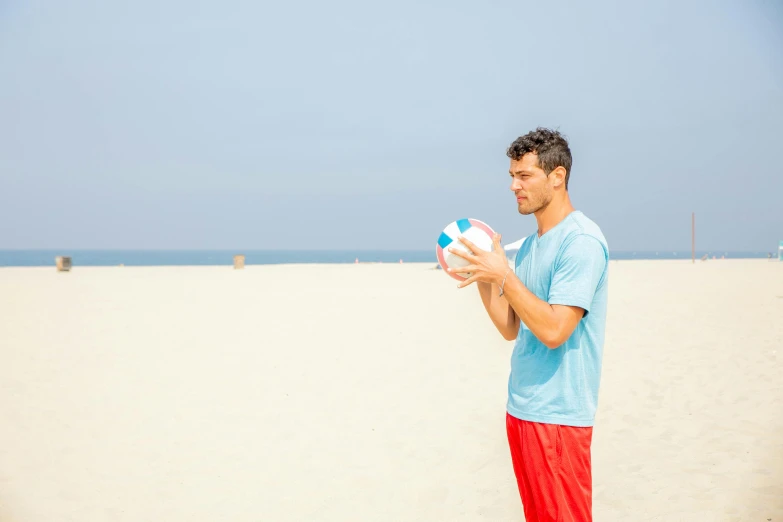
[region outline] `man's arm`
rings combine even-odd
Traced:
[[[504,296],[498,296],[499,291],[499,287],[491,283],[479,282],[477,284],[483,304],[493,323],[505,340],[513,341],[517,337],[520,325],[519,318]]]
[[[507,281],[504,291],[506,299],[523,322],[541,342],[551,349],[561,346],[572,334],[580,321],[589,311],[597,287],[606,268],[607,259],[603,246],[593,237],[582,235],[570,241],[565,248],[557,264],[554,268],[547,301],[540,299],[527,289],[520,280],[514,277]]]
[[[559,347],[571,336],[582,317],[588,313],[597,286],[606,268],[607,259],[603,246],[594,238],[587,236],[578,236],[567,245],[553,274],[547,301],[539,298],[527,289],[517,277],[509,272],[504,287],[504,298],[517,317],[543,344],[552,349]],[[474,282],[495,283],[490,287],[493,294],[509,268],[501,248],[499,234],[494,237],[494,252],[488,252],[479,249],[464,237],[460,239],[474,254],[470,254],[451,249],[449,250],[473,263],[460,269],[472,273],[471,278],[459,284],[460,289]],[[490,313],[494,323],[501,315]]]
[[[579,307],[563,305],[552,305],[540,299],[527,289],[515,275],[509,274],[504,287],[504,296],[515,314],[545,346],[551,349],[561,346],[574,331],[579,321],[583,317],[585,310]],[[520,324],[517,323],[517,331]]]

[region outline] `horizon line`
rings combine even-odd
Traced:
[[[244,252],[426,252],[435,251],[435,249],[423,248],[291,248],[200,248],[110,248],[80,247],[75,248],[55,247],[31,248],[6,248],[0,247],[0,252],[48,252],[61,251],[98,252],[234,252],[238,253]],[[644,249],[615,249],[610,248],[609,252],[634,253],[691,253],[691,249],[675,250],[662,248]],[[771,250],[763,249],[696,248],[697,252],[728,252],[743,253],[776,251],[777,247]]]

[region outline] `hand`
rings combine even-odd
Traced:
[[[474,282],[482,282],[499,284],[510,268],[505,252],[500,243],[502,237],[498,234],[493,235],[493,251],[489,252],[479,248],[470,241],[463,237],[458,238],[473,254],[452,247],[448,251],[467,260],[471,264],[464,267],[446,269],[451,273],[472,273],[471,277],[459,284],[458,289],[468,286]]]

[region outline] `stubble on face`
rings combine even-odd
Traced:
[[[547,184],[544,185],[531,192],[527,192],[527,197],[518,203],[518,210],[520,214],[525,215],[533,214],[546,208],[552,200],[552,192],[551,187]]]
[[[550,184],[548,175],[538,166],[537,155],[533,154],[527,154],[519,160],[512,160],[510,173],[519,173],[522,180],[514,194],[518,197],[518,212],[523,215],[533,214],[546,208],[553,199],[553,189]]]

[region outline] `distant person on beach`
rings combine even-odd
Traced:
[[[506,152],[510,160],[511,190],[515,193],[519,214],[536,216],[538,231],[525,239],[516,255],[512,270],[496,233],[492,252],[484,251],[463,240],[473,254],[452,251],[470,261],[470,266],[458,270],[474,273],[460,288],[476,282],[482,301],[491,320],[505,339],[515,341],[508,384],[506,426],[512,461],[526,520],[540,522],[587,522],[592,520],[592,484],[591,443],[601,372],[607,302],[608,246],[600,228],[571,204],[568,189],[572,159],[568,142],[559,132],[540,128],[515,140]]]

